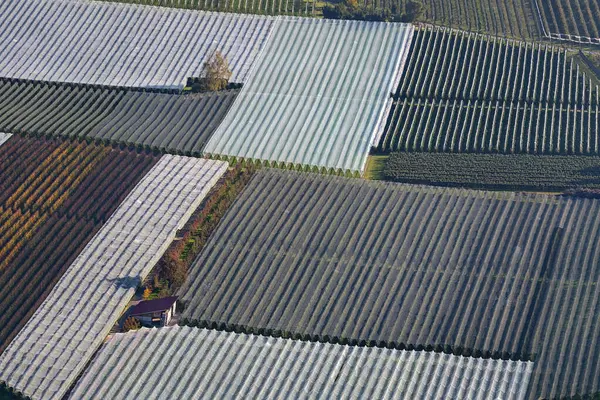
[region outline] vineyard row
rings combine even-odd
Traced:
[[[600,155],[600,111],[598,103],[588,107],[565,104],[538,104],[532,105],[515,103],[475,101],[430,101],[426,99],[412,99],[397,102],[394,106],[378,148],[381,152],[396,151],[463,152],[494,153],[569,154]]]
[[[594,86],[564,50],[543,44],[518,42],[506,39],[496,39],[478,34],[435,27],[427,27],[416,30],[408,61],[400,84],[395,95],[398,98],[411,98],[415,97],[442,100],[473,100],[523,102],[533,103],[538,102],[578,105],[587,105],[593,102],[598,102],[598,88]]]
[[[539,11],[547,35],[559,37],[570,40],[585,43],[591,43],[600,44],[600,1],[596,0],[534,0]]]

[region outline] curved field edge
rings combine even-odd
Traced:
[[[104,344],[70,397],[91,399],[145,397],[150,391],[164,398],[303,398],[308,393],[317,398],[429,398],[483,398],[487,396],[502,398],[523,398],[532,373],[533,363],[479,359],[424,352],[336,345],[176,326],[156,329],[147,329],[115,335]],[[190,375],[190,369],[204,372]],[[180,383],[176,385],[169,384],[172,379]],[[173,351],[174,347],[189,351]],[[122,370],[130,372],[123,377]],[[112,384],[117,378],[120,384]]]

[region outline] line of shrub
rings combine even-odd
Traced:
[[[233,324],[217,321],[195,320],[183,319],[179,325],[184,326],[211,329],[229,332],[266,336],[296,340],[363,347],[372,347],[411,351],[421,351],[441,353],[459,356],[499,360],[528,361],[534,361],[536,355],[530,354],[521,354],[496,351],[486,351],[468,348],[459,345],[441,344],[408,344],[400,342],[392,342],[377,340],[369,340],[350,338],[341,338],[336,336],[308,334],[308,333],[289,332],[284,330]]]

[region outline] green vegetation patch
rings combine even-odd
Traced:
[[[386,166],[389,155],[370,155],[367,160],[367,162],[364,175],[365,179],[376,180],[381,180],[385,179],[384,171]]]
[[[410,153],[391,153],[383,172],[384,179],[403,182],[504,190],[521,190],[562,191],[568,189],[600,189],[600,157],[570,156],[509,155],[491,154]]]

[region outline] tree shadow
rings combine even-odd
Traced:
[[[137,289],[142,283],[142,277],[139,275],[135,276],[130,276],[114,278],[108,280],[112,283],[118,288],[129,289],[134,288],[132,289]]]

